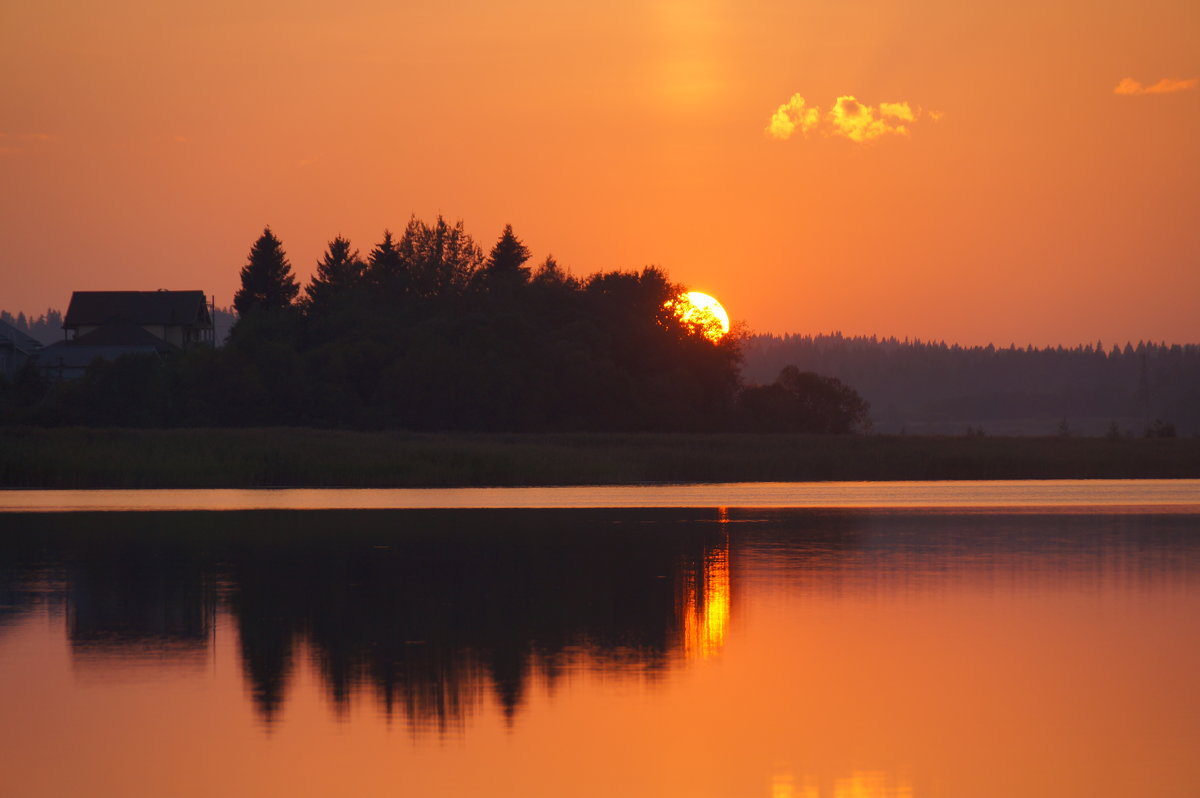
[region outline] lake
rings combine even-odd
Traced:
[[[1200,482],[913,483],[555,489],[535,505],[538,489],[469,493],[360,491],[3,491],[0,496],[0,792],[6,796],[459,796],[759,796],[783,798],[1198,795],[1200,786]]]

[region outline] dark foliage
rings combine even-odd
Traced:
[[[252,247],[235,302],[239,317],[223,348],[198,348],[163,356],[124,357],[95,363],[84,379],[63,383],[39,382],[35,375],[0,388],[0,419],[8,423],[162,426],[314,425],[339,427],[493,431],[568,430],[688,431],[734,429],[748,412],[738,410],[740,352],[737,335],[713,342],[698,327],[682,322],[668,304],[683,291],[656,268],[598,273],[579,280],[549,257],[532,270],[527,247],[507,225],[487,256],[462,226],[439,217],[431,224],[412,217],[400,237],[387,232],[363,260],[345,237],[333,238],[302,298],[280,242],[268,228]],[[744,425],[759,429],[794,429],[796,423],[765,417]],[[826,385],[793,385],[793,396]],[[824,427],[845,431],[854,425],[821,422]],[[821,407],[823,398],[796,398]]]
[[[306,314],[315,317],[323,317],[335,312],[340,299],[356,289],[362,284],[366,267],[357,250],[352,250],[350,242],[342,236],[338,236],[329,243],[328,249],[321,261],[318,262],[317,271],[306,290]]]
[[[756,430],[843,433],[867,427],[866,404],[840,381],[787,369],[774,385],[741,391],[739,336],[712,341],[703,327],[682,321],[670,305],[683,291],[656,268],[573,277],[550,256],[531,270],[529,250],[508,224],[487,256],[462,226],[439,217],[431,224],[412,217],[399,237],[387,231],[364,260],[344,236],[332,239],[302,297],[281,243],[268,227],[252,246],[234,303],[238,318],[223,346],[161,355],[131,355],[94,363],[81,380],[54,383],[33,373],[0,387],[0,420],[7,423],[142,426],[243,426],[280,425],[482,431],[582,430],[675,431]]]
[[[514,234],[511,225],[506,225],[501,237],[491,251],[480,273],[480,279],[485,291],[495,291],[512,290],[516,287],[525,283],[530,279],[530,271],[524,264],[530,259],[530,251]]]
[[[299,288],[281,244],[268,227],[251,248],[248,261],[241,271],[242,287],[234,297],[234,307],[241,318],[258,311],[280,311],[291,307],[299,292]]]
[[[821,376],[812,372],[801,372],[794,366],[787,366],[780,373],[775,382],[769,385],[748,387],[739,396],[739,419],[743,428],[755,431],[780,431],[806,433],[846,433],[870,428],[869,405],[853,390],[835,378]]]

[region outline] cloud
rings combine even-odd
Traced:
[[[1115,94],[1124,95],[1153,94],[1164,94],[1190,90],[1200,86],[1200,77],[1180,80],[1163,78],[1159,82],[1147,87],[1132,78],[1125,78],[1120,81],[1113,90]]]
[[[904,119],[912,119],[912,114],[906,103],[884,103],[878,111],[870,106],[864,105],[852,96],[840,96],[826,117],[826,121],[832,126],[831,135],[839,135],[859,143],[890,135],[908,136],[908,128],[902,123]],[[891,109],[902,108],[909,116],[897,116],[884,111],[884,107]]]
[[[779,140],[787,140],[798,132],[805,134],[816,131],[827,137],[842,137],[860,144],[886,136],[908,136],[910,124],[917,121],[922,115],[921,110],[914,110],[908,102],[884,102],[876,106],[867,105],[848,95],[838,97],[833,106],[824,114],[818,106],[809,106],[800,94],[795,94],[789,101],[777,108],[765,130],[766,135]],[[929,112],[928,116],[935,121],[941,118],[941,112]]]
[[[772,117],[766,129],[768,135],[779,140],[788,140],[797,130],[805,134],[817,127],[820,119],[820,112],[818,107],[807,107],[804,97],[797,93],[793,95],[787,103],[780,105]]]
[[[907,121],[914,121],[915,117],[913,112],[907,102],[893,103],[884,102],[880,104],[880,112],[883,117],[891,117]]]

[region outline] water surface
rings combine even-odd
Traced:
[[[10,513],[0,517],[0,793],[24,796],[458,795],[920,797],[1200,795],[1200,632],[1200,512],[1136,512],[1122,499],[1120,508],[972,509],[572,509]]]
[[[674,485],[383,489],[220,489],[0,490],[0,512],[60,511],[94,511],[308,509],[438,509],[734,507],[893,508],[1002,508],[1155,507],[1164,509],[1200,507],[1200,479],[1168,480],[1069,480],[749,483],[682,484]]]

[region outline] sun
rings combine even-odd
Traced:
[[[728,315],[724,308],[714,297],[701,292],[691,291],[682,294],[666,303],[666,307],[673,311],[678,318],[685,323],[697,325],[703,334],[713,342],[717,342],[729,332],[730,324]]]

